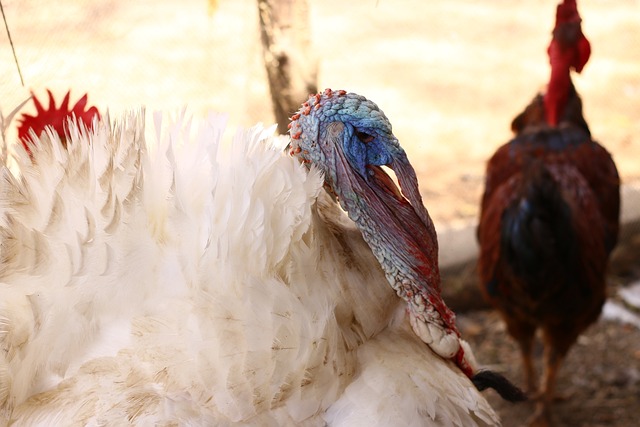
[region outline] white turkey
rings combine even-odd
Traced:
[[[476,387],[495,386],[511,398],[519,398],[518,391],[478,368],[454,325],[454,317],[440,297],[436,234],[419,194],[416,177],[387,120],[375,104],[356,94],[328,90],[311,98],[292,119],[291,140],[272,137],[273,128],[239,131],[230,143],[221,142],[226,119],[211,115],[197,127],[182,114],[171,120],[155,115],[155,136],[146,141],[143,112],[133,112],[115,121],[84,110],[86,99],[74,108],[76,117],[90,121],[89,130],[74,120],[66,122],[63,139],[53,128],[36,126],[37,117],[23,116],[21,130],[23,144],[14,148],[13,170],[3,165],[0,198],[0,403],[4,420],[15,425],[452,425],[463,426],[500,424],[498,418]],[[401,191],[381,168],[384,164],[396,169]],[[291,156],[282,151],[290,141]]]

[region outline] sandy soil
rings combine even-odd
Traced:
[[[640,406],[640,329],[613,321],[603,320],[589,328],[570,352],[560,372],[557,388],[559,399],[554,403],[553,414],[556,427],[572,426],[589,427],[632,427],[638,425],[638,413]],[[462,333],[466,336],[479,360],[521,385],[524,381],[519,350],[512,340],[508,339],[503,323],[495,312],[473,312],[459,316]],[[534,411],[534,402],[512,404],[504,401],[491,390],[485,392],[492,406],[500,413],[504,427],[522,427]],[[538,347],[535,352],[539,362],[542,357],[542,347]],[[541,374],[541,363],[537,373]]]
[[[546,50],[553,22],[554,0],[485,0],[370,0],[355,2],[328,0],[312,2],[312,38],[320,63],[319,86],[358,92],[376,101],[390,118],[418,173],[425,201],[439,229],[470,224],[476,218],[486,158],[509,137],[509,122],[544,84],[548,74]],[[87,0],[2,0],[26,83],[22,88],[5,33],[0,30],[0,108],[6,113],[28,96],[30,88],[41,96],[48,87],[61,96],[71,87],[76,98],[89,91],[91,102],[114,113],[144,105],[151,110],[187,107],[196,117],[210,110],[229,112],[232,126],[273,121],[261,57],[255,0],[219,0],[215,12],[208,16],[206,0],[91,1]],[[640,6],[637,0],[584,0],[580,2],[584,31],[593,44],[592,59],[575,83],[584,100],[586,115],[594,135],[613,153],[625,182],[640,179],[640,24]],[[640,411],[640,331],[615,322],[603,321],[594,326],[569,355],[559,385],[570,396],[558,404],[557,421],[560,426],[633,426]],[[481,359],[520,381],[518,353],[494,313],[481,312],[461,315],[464,334],[470,338]],[[507,426],[520,425],[532,408],[527,405],[509,406],[491,397]]]

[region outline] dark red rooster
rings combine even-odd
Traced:
[[[619,178],[615,164],[606,149],[591,139],[590,131],[582,114],[582,103],[571,81],[570,70],[581,71],[590,56],[590,45],[582,32],[575,0],[566,0],[557,7],[556,22],[548,52],[551,66],[551,75],[546,94],[536,96],[529,106],[511,124],[516,137],[497,150],[488,163],[478,233],[480,246],[479,271],[484,294],[505,320],[509,333],[519,344],[522,354],[526,382],[531,393],[538,390],[532,355],[532,349],[536,330],[541,329],[544,346],[544,371],[536,412],[531,420],[533,425],[547,425],[551,424],[550,409],[559,367],[563,359],[580,334],[599,317],[605,298],[605,273],[609,255],[616,243],[619,223]]]

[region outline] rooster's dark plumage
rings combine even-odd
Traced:
[[[542,425],[550,423],[549,409],[560,363],[579,335],[598,318],[605,299],[605,273],[609,255],[616,244],[619,224],[619,177],[613,159],[604,147],[592,140],[589,128],[582,114],[582,102],[571,81],[570,69],[580,72],[588,60],[590,49],[589,43],[582,33],[575,0],[566,0],[557,8],[556,25],[548,52],[552,70],[547,92],[536,97],[525,110],[513,120],[512,127],[515,137],[497,150],[487,165],[486,187],[482,200],[478,237],[481,249],[479,268],[482,287],[486,297],[501,314],[511,335],[521,348],[527,385],[532,392],[537,388],[531,352],[535,333],[541,328],[545,349],[544,372],[539,404],[534,420]]]

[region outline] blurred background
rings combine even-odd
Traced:
[[[351,3],[343,0],[309,1],[308,16],[301,33],[309,40],[309,60],[317,70],[317,87],[355,91],[375,101],[390,119],[417,172],[425,203],[436,223],[446,264],[464,265],[452,277],[468,277],[475,250],[474,230],[482,188],[485,162],[496,148],[510,139],[510,122],[546,84],[550,70],[546,52],[554,22],[556,0],[429,0],[365,0]],[[210,111],[229,112],[232,127],[275,122],[261,40],[258,0],[55,0],[1,0],[24,81],[22,86],[6,31],[0,27],[0,109],[5,115],[28,97],[31,90],[42,99],[50,88],[59,99],[71,88],[73,102],[86,92],[90,103],[114,116],[125,110],[144,106],[149,110],[176,110],[185,106],[196,118]],[[612,152],[623,180],[623,217],[627,224],[636,223],[640,210],[637,204],[640,173],[640,0],[583,0],[579,2],[583,31],[592,44],[592,57],[580,76],[574,74],[574,84],[584,100],[585,115],[595,139]],[[571,418],[572,406],[566,406],[565,425],[625,425],[625,413],[633,426],[640,403],[640,335],[635,327],[611,332],[630,340],[620,352],[626,368],[611,382],[622,381],[623,387],[604,394],[601,411],[582,418]],[[504,335],[495,317],[471,317],[469,334],[479,336],[478,346],[487,340],[487,330]],[[637,279],[637,250],[625,251],[626,270],[615,278],[625,286]],[[517,378],[517,351],[501,338],[492,338],[489,355],[502,347],[514,353],[513,359],[493,359],[493,363],[513,366]],[[595,392],[573,376],[565,372],[564,387],[575,386],[574,394]],[[520,415],[506,412],[505,425],[518,425]],[[603,352],[610,344],[607,328],[602,339]],[[584,401],[574,397],[578,410]],[[601,379],[592,386],[601,390]],[[633,227],[622,228],[629,235]],[[588,363],[580,359],[570,363]]]
[[[440,227],[476,216],[485,161],[493,151],[510,137],[509,122],[547,82],[549,69],[546,51],[554,21],[555,0],[420,1],[416,0],[370,0],[351,2],[327,0],[309,2],[309,22],[307,32],[318,67],[318,86],[358,92],[377,102],[392,122],[394,130],[417,169],[430,212]],[[73,100],[88,91],[91,103],[114,112],[146,105],[148,110],[187,108],[197,117],[211,110],[229,113],[233,125],[249,126],[257,122],[272,123],[274,119],[262,52],[257,0],[140,0],[93,0],[2,0],[25,83],[22,88],[5,30],[0,31],[0,107],[5,114],[28,96],[30,90],[43,97],[47,87],[60,97],[71,88]],[[592,43],[593,54],[583,73],[573,78],[584,100],[586,117],[596,139],[612,151],[625,182],[640,178],[640,4],[638,0],[586,0],[579,2],[584,32]],[[449,200],[452,192],[460,199]]]

